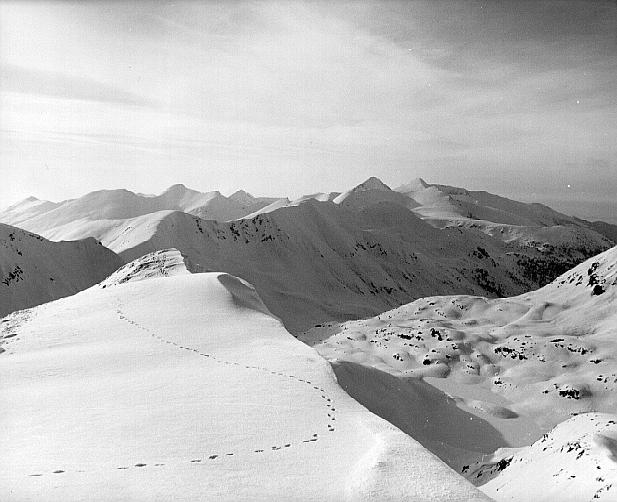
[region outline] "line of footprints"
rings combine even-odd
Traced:
[[[334,423],[336,419],[335,414],[336,410],[332,400],[323,388],[313,384],[312,382],[293,375],[287,374],[264,367],[248,365],[222,359],[210,354],[202,352],[197,349],[181,345],[165,338],[143,326],[128,317],[118,308],[116,311],[120,319],[143,331],[163,343],[171,345],[183,350],[225,365],[236,366],[249,370],[255,370],[267,373],[272,375],[297,381],[311,387],[314,391],[319,392],[326,406],[328,419],[327,428],[327,432],[335,432]],[[205,461],[214,461],[226,457],[230,457],[238,454],[238,452],[229,452],[224,454],[212,454],[205,457],[192,459],[188,462],[195,464],[199,464]],[[293,447],[294,443],[291,441],[280,445],[270,446],[269,451],[275,451]],[[318,433],[313,433],[311,437],[297,441],[298,444],[305,443],[312,443],[318,441],[319,437]],[[121,466],[116,468],[119,470],[125,470],[133,468],[145,468],[148,464],[139,462],[131,466]],[[266,448],[257,448],[247,453],[258,454],[265,453],[268,449]],[[67,472],[63,470],[59,469],[52,472],[54,474],[61,474]],[[37,472],[37,474],[30,474],[31,477],[39,477],[44,475]],[[165,463],[154,463],[155,467],[165,466]]]

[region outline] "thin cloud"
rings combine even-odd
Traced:
[[[142,107],[151,107],[156,105],[153,101],[112,85],[84,77],[78,77],[62,73],[28,68],[10,64],[1,64],[0,69],[0,91],[43,96],[74,100],[90,101]]]

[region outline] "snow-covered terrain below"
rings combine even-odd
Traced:
[[[104,283],[68,298],[12,314],[1,321],[0,394],[3,409],[0,442],[0,500],[14,501],[141,500],[421,500],[488,500],[483,494],[404,433],[362,407],[339,387],[329,364],[311,348],[294,339],[270,313],[249,284],[225,273],[187,274],[180,252],[169,250],[145,258],[118,271]]]
[[[53,242],[36,235],[8,225],[0,224],[0,317],[13,311],[26,308],[73,294],[87,288],[100,281],[124,263],[121,258],[92,238],[71,242]]]
[[[470,466],[468,471],[471,478],[481,482],[489,480],[481,489],[496,500],[525,502],[531,500],[542,502],[612,501],[617,499],[617,414],[588,413],[576,416],[560,424],[532,445],[525,448],[497,451],[490,462],[483,463],[480,467]]]
[[[574,414],[596,411],[614,413],[617,408],[617,358],[614,347],[617,322],[617,248],[613,248],[576,267],[539,290],[512,298],[496,299],[468,296],[427,297],[370,319],[339,324],[328,323],[305,332],[300,338],[315,346],[322,355],[339,366],[358,365],[380,371],[359,385],[356,378],[349,378],[349,392],[369,408],[395,423],[422,441],[420,423],[410,423],[397,415],[391,400],[396,401],[403,389],[430,396],[432,391],[418,386],[428,383],[446,394],[444,406],[453,403],[482,421],[482,427],[470,432],[476,436],[465,446],[458,437],[448,439],[445,435],[441,444],[431,444],[431,436],[423,443],[451,465],[462,470],[464,459],[480,459],[498,442],[504,447],[528,444]],[[383,373],[399,380],[399,384],[383,385],[380,397],[362,388],[384,379]],[[420,412],[430,420],[434,409],[423,407]],[[575,487],[580,480],[571,478],[569,486]]]

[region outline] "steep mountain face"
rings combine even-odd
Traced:
[[[369,319],[316,327],[299,337],[314,346],[322,355],[337,364],[356,363],[385,373],[401,380],[400,386],[390,385],[391,392],[396,395],[407,379],[420,379],[443,391],[464,410],[487,422],[502,435],[502,447],[519,447],[532,442],[573,415],[592,411],[613,413],[617,406],[617,356],[614,349],[617,320],[617,246],[582,263],[543,288],[512,298],[490,299],[473,296],[448,296],[424,298]],[[439,445],[424,444],[453,467],[481,483],[508,466],[508,449],[492,461],[479,460],[487,451],[481,449],[484,435],[477,435],[479,447],[466,452],[459,444],[445,440]],[[550,471],[558,471],[550,458],[560,462],[558,451],[567,441],[562,438],[550,453],[537,443],[519,459],[530,473],[541,459],[551,464]],[[588,490],[587,481],[575,467],[588,464],[575,462],[557,466],[564,470],[573,469],[567,483],[565,477],[557,480],[565,498],[554,495],[545,500],[568,500],[566,490]],[[388,399],[384,397],[378,402],[356,389],[355,397],[382,416],[396,416]],[[502,499],[496,489],[489,494],[500,500],[526,500],[525,496],[512,496],[516,489],[514,474],[506,479],[510,485]],[[578,437],[574,433],[569,442],[576,443]],[[544,450],[545,456],[530,458]],[[500,487],[498,476],[493,487]],[[478,463],[471,468],[474,458]],[[611,440],[602,444],[612,445]]]
[[[518,264],[519,258],[506,252],[504,244],[481,232],[455,228],[437,229],[422,221],[407,209],[392,203],[379,203],[361,211],[352,211],[333,203],[308,200],[299,204],[234,222],[205,221],[185,213],[166,211],[135,218],[115,230],[114,237],[104,243],[128,261],[155,250],[176,247],[189,259],[195,270],[222,270],[241,277],[254,284],[273,313],[283,319],[287,327],[296,333],[326,319],[345,319],[363,317],[435,292],[448,293],[502,295],[521,293],[538,285]]]
[[[340,388],[328,364],[312,349],[294,339],[268,311],[251,285],[226,273],[188,274],[177,251],[170,250],[139,259],[114,275],[116,279],[73,296],[29,310],[14,313],[0,322],[0,401],[2,405],[2,433],[0,437],[0,500],[61,502],[129,500],[137,502],[159,500],[195,501],[199,500],[250,501],[291,500],[312,501],[375,500],[397,502],[408,498],[430,502],[489,501],[488,497],[433,456],[415,440],[363,408]]]
[[[8,225],[0,224],[0,317],[13,311],[26,308],[70,295],[87,288],[100,281],[124,263],[121,258],[92,238],[71,242],[51,242],[39,236]]]

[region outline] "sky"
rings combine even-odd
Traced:
[[[4,207],[30,195],[56,201],[80,196],[97,189],[122,188],[156,194],[177,182],[202,191],[219,189],[225,195],[242,188],[256,195],[295,196],[322,191],[343,191],[374,175],[393,187],[419,177],[431,182],[481,189],[522,200],[543,202],[574,215],[617,221],[617,1],[346,1],[166,2],[144,1],[0,1],[0,206]]]

